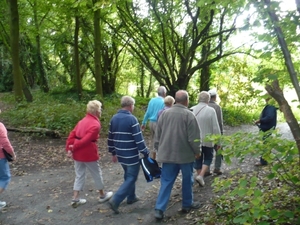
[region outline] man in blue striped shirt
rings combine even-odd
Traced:
[[[138,175],[140,168],[139,157],[140,153],[144,155],[144,157],[148,157],[149,152],[145,144],[143,136],[140,127],[139,123],[136,117],[132,115],[134,108],[135,101],[132,97],[128,96],[123,96],[121,100],[121,105],[122,109],[117,112],[112,118],[109,126],[108,145],[109,151],[112,155],[112,161],[115,162],[119,161],[124,171],[124,181],[115,194],[109,202],[111,208],[114,212],[118,214],[119,212],[118,208],[121,202],[127,197],[127,204],[131,204],[139,200],[135,193],[135,185]]]

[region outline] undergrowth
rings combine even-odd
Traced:
[[[103,135],[107,135],[109,122],[111,118],[120,108],[120,100],[122,96],[117,94],[101,98],[92,92],[86,91],[83,92],[82,99],[79,101],[77,97],[77,93],[72,91],[66,91],[62,92],[58,90],[46,94],[39,91],[32,92],[34,101],[30,103],[24,101],[20,103],[16,104],[12,93],[1,93],[1,101],[10,107],[3,109],[0,115],[1,120],[12,127],[19,128],[23,127],[30,128],[44,128],[58,131],[62,136],[66,136],[73,128],[79,120],[85,116],[87,103],[91,100],[98,100],[102,102],[102,115],[100,119],[102,128],[100,133]],[[134,115],[141,121],[145,112],[149,99],[136,97],[136,101]]]
[[[57,88],[46,94],[38,90],[32,92],[34,101],[30,103],[24,101],[16,105],[13,93],[1,93],[1,101],[13,107],[5,110],[0,114],[0,118],[10,125],[15,127],[38,128],[44,128],[58,131],[63,136],[67,135],[75,125],[85,114],[87,101],[96,99],[102,102],[103,106],[102,115],[100,119],[102,127],[101,131],[102,135],[107,135],[109,122],[111,118],[120,108],[120,100],[123,95],[117,94],[101,97],[90,91],[84,91],[81,100],[79,101],[76,92],[66,88]],[[261,108],[258,108],[256,113],[251,110],[251,114],[247,109],[232,107],[230,106],[223,110],[224,124],[232,126],[251,123],[253,119],[258,119]],[[141,123],[146,110],[150,98],[144,98],[136,96],[138,97],[134,97],[136,101],[134,112],[134,114]]]
[[[210,219],[219,222],[218,224],[233,224],[250,225],[254,224],[263,225],[291,225],[300,224],[300,176],[299,171],[300,167],[298,150],[294,141],[283,139],[275,130],[265,141],[261,141],[264,134],[239,133],[229,136],[222,136],[223,149],[218,153],[222,154],[227,164],[231,164],[233,160],[238,160],[238,165],[241,163],[247,163],[247,158],[261,156],[270,163],[268,166],[258,168],[258,170],[244,171],[240,168],[231,171],[229,176],[214,179],[213,188],[217,196],[214,201],[216,210]]]

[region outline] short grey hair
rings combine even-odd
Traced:
[[[204,91],[200,92],[200,93],[198,97],[198,102],[202,102],[207,103],[210,101],[210,96],[209,92],[205,91]]]
[[[124,108],[122,107],[127,107],[135,104],[135,102],[134,98],[133,98],[129,96],[123,96],[121,99],[121,107]]]
[[[100,101],[96,100],[91,100],[93,101],[89,101],[87,105],[87,113],[89,113],[95,115],[96,115],[97,112],[101,112],[102,103]]]
[[[165,96],[167,92],[166,88],[164,86],[160,86],[157,91],[158,95],[161,96]]]

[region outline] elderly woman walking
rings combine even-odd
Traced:
[[[0,122],[0,149],[0,193],[2,193],[7,187],[11,179],[10,169],[9,164],[4,154],[2,149],[4,149],[10,154],[13,156],[13,160],[16,160],[16,156],[13,148],[8,138],[7,134],[7,130],[3,123]],[[0,201],[0,209],[4,208],[6,206],[6,202],[4,201]],[[1,114],[1,110],[0,112]]]
[[[72,202],[72,206],[76,207],[81,204],[86,204],[86,199],[79,198],[79,193],[83,188],[85,183],[86,167],[90,172],[95,182],[97,189],[99,193],[99,201],[100,203],[104,202],[108,200],[113,196],[113,192],[104,192],[104,187],[101,169],[98,162],[99,158],[98,148],[97,143],[101,126],[99,119],[101,116],[101,111],[102,103],[96,100],[88,101],[87,107],[87,111],[86,115],[83,119],[79,121],[75,127],[71,132],[67,140],[66,145],[67,156],[73,158],[74,162],[75,171],[76,175],[73,189],[74,191]]]

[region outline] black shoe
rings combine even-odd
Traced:
[[[155,209],[155,218],[158,220],[162,220],[164,218],[164,214],[162,210]]]
[[[132,204],[140,200],[137,196],[135,199],[131,200],[128,201],[127,199],[127,204]]]
[[[182,208],[181,211],[183,213],[188,213],[193,209],[198,209],[203,206],[198,202],[193,202],[191,206],[186,208]]]
[[[119,214],[119,212],[118,208],[112,200],[109,200],[108,202],[110,206],[111,209],[117,214]]]
[[[219,169],[214,169],[213,173],[217,175],[222,175],[223,174],[221,170]]]

